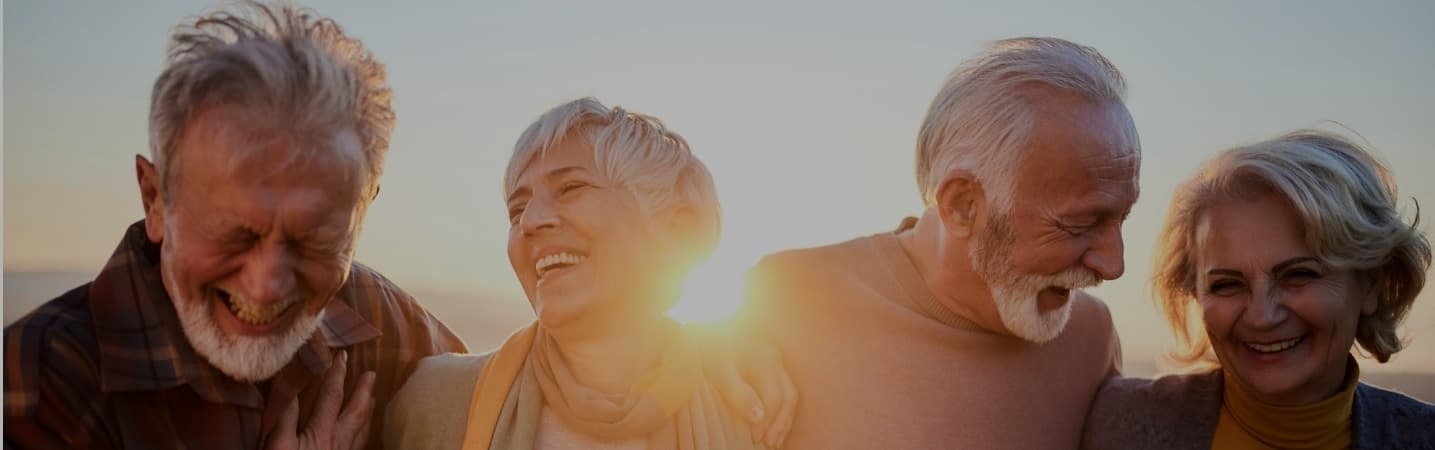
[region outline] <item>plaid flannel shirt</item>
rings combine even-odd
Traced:
[[[341,349],[350,352],[346,388],[351,389],[364,371],[376,371],[375,410],[368,447],[376,450],[382,445],[380,420],[392,396],[423,357],[446,352],[467,352],[464,342],[408,295],[373,270],[355,262],[347,282],[325,308],[320,328],[274,378],[257,384],[234,381],[197,355],[186,339],[160,277],[158,245],[147,240],[142,221],[132,225],[100,274],[92,281],[46,303],[4,329],[5,448],[59,448],[138,449],[142,448],[259,449],[275,427],[282,411],[297,395],[303,418],[312,410],[323,374]]]

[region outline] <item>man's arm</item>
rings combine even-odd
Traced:
[[[702,331],[707,337],[705,365],[707,373],[726,403],[737,415],[753,422],[753,436],[770,448],[780,448],[792,427],[799,399],[799,392],[785,366],[780,350],[772,339],[769,326],[775,315],[774,293],[783,277],[775,273],[779,265],[774,257],[767,257],[748,271],[743,292],[743,303],[736,317],[727,322]]]

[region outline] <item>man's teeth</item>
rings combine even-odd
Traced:
[[[1250,348],[1258,352],[1267,353],[1272,353],[1282,351],[1290,348],[1298,344],[1303,339],[1300,337],[1268,344],[1262,344],[1247,342],[1246,345]]]
[[[564,252],[553,254],[540,258],[535,265],[535,269],[541,273],[554,266],[560,264],[574,265],[580,263],[587,257]]]
[[[245,323],[253,325],[264,325],[275,319],[291,305],[296,301],[293,297],[286,300],[265,305],[259,305],[243,301],[237,296],[231,295],[227,305],[236,318]]]

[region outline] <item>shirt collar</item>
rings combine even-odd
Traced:
[[[131,225],[101,272],[90,286],[89,299],[101,356],[100,366],[102,391],[109,392],[161,390],[188,383],[202,397],[209,401],[237,404],[254,408],[263,408],[263,398],[255,384],[239,382],[223,374],[195,353],[184,334],[170,299],[164,288],[159,269],[159,245],[148,240],[143,220]],[[326,370],[333,359],[332,348],[350,346],[379,337],[382,333],[350,306],[357,288],[350,279],[325,308],[319,329],[275,378],[304,378],[316,376]]]

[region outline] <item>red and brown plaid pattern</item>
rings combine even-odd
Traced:
[[[285,406],[298,395],[302,417],[307,417],[317,394],[317,381],[340,349],[349,351],[348,387],[365,371],[376,371],[376,408],[369,448],[381,448],[382,413],[391,397],[423,357],[446,352],[467,352],[462,341],[414,300],[372,269],[354,263],[348,282],[325,309],[320,329],[285,367],[271,380],[256,384],[237,382],[218,371],[195,353],[184,336],[174,310],[160,280],[158,246],[148,241],[141,221],[131,226],[106,266],[94,280],[42,305],[5,329],[5,448],[82,448],[105,449],[177,448],[198,449],[259,449]]]

